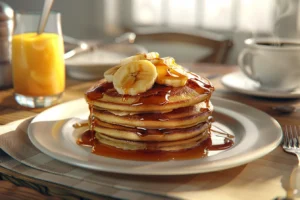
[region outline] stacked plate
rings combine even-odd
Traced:
[[[94,80],[103,78],[103,73],[109,68],[118,64],[120,60],[126,57],[139,53],[145,53],[148,51],[141,46],[133,44],[108,44],[110,45],[105,45],[98,48],[92,51],[80,54],[66,60],[67,75],[73,78],[83,80]]]

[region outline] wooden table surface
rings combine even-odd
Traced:
[[[286,181],[293,168],[297,163],[296,157],[288,154],[282,151],[280,146],[271,153],[249,164],[248,169],[244,171],[244,167],[237,167],[236,173],[231,181],[241,182],[239,187],[249,187],[254,189],[247,192],[250,194],[257,191],[256,182],[260,187],[259,192],[273,192],[276,198],[276,188],[284,187]],[[25,176],[0,167],[0,199],[30,199],[30,197],[33,199],[79,199],[82,197],[93,199],[98,199],[98,197],[92,194],[49,183]],[[291,114],[285,115],[277,113],[270,108],[273,106],[283,104],[298,104],[300,107],[300,100],[296,99],[284,100],[262,98],[254,97],[236,93],[224,88],[220,82],[220,79],[223,74],[238,70],[236,66],[215,65],[203,64],[190,64],[185,65],[193,71],[204,76],[219,75],[211,80],[217,89],[213,95],[220,97],[237,101],[257,108],[267,113],[276,119],[282,125],[295,124],[299,124],[300,112],[295,112]],[[0,90],[0,125],[4,125],[13,121],[36,115],[46,109],[32,109],[19,106],[14,100],[12,88]],[[81,81],[67,78],[67,85],[66,90],[61,102],[65,102],[71,100],[83,97],[84,92],[96,81]],[[46,194],[41,194],[34,190],[28,188],[32,185],[40,185],[48,189]],[[250,172],[259,170],[260,177],[251,177]],[[282,177],[272,177],[273,172],[278,176],[278,172]],[[247,199],[246,193],[243,199]],[[233,190],[228,192],[233,192]]]

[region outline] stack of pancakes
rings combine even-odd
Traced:
[[[198,146],[210,136],[210,121],[213,109],[210,98],[214,88],[209,81],[193,73],[189,73],[189,78],[186,84],[181,87],[172,87],[155,83],[153,87],[145,92],[134,96],[130,95],[121,95],[114,88],[113,83],[109,82],[104,79],[101,80],[86,92],[85,96],[90,109],[89,125],[91,131],[95,132],[95,137],[100,143],[104,144],[125,150],[166,151],[178,151],[192,148]]]

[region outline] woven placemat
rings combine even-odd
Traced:
[[[29,139],[27,133],[27,129],[31,119],[24,119],[0,127],[0,148],[10,156],[0,156],[0,165],[4,167],[25,175],[39,179],[52,182],[58,184],[62,184],[73,188],[90,192],[95,194],[99,194],[117,198],[142,200],[151,199],[181,199],[171,192],[176,190],[176,188],[181,187],[181,182],[177,181],[182,179],[177,177],[176,180],[170,176],[160,177],[124,175],[120,174],[95,171],[74,166],[61,162],[43,153],[34,146]],[[183,184],[192,177],[190,176],[183,176]]]

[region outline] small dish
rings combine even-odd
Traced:
[[[67,75],[73,78],[83,80],[94,80],[103,78],[103,73],[109,68],[118,64],[120,60],[126,57],[139,53],[145,53],[148,51],[143,47],[138,45],[132,44],[108,44],[110,45],[105,45],[98,48],[92,51],[80,54],[69,59],[65,60],[66,65]]]
[[[285,99],[300,98],[300,87],[299,87],[292,91],[286,91],[286,92],[271,90],[264,90],[260,88],[259,84],[246,77],[242,72],[238,71],[234,72],[224,75],[221,80],[222,84],[229,89],[234,90],[232,91],[238,92],[244,94],[260,97],[271,98]]]

